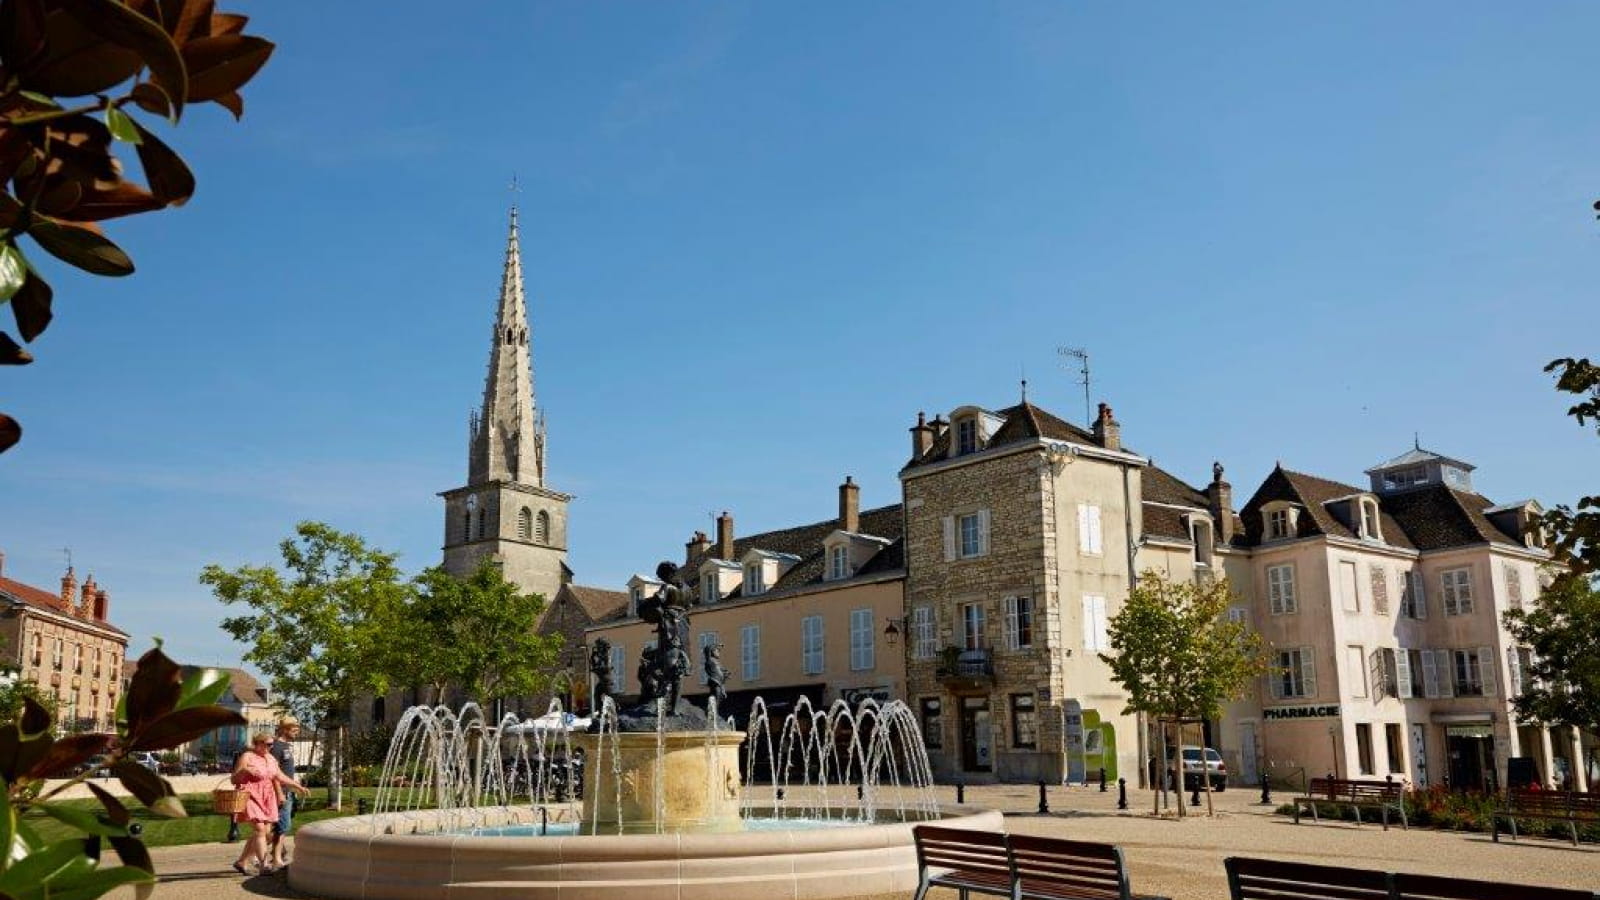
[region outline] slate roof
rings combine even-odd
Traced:
[[[1002,424],[988,439],[985,449],[1044,438],[1098,446],[1102,445],[1091,432],[1063,420],[1048,411],[1026,402],[990,414],[1003,419]],[[935,439],[928,452],[908,463],[906,469],[938,462],[948,458],[951,442],[954,438],[954,429],[948,426],[943,434]]]
[[[1486,497],[1437,484],[1402,492],[1375,495],[1379,505],[1382,534],[1386,545],[1423,551],[1486,543],[1525,547],[1519,536],[1498,527],[1484,512],[1495,504]],[[1326,535],[1356,540],[1356,535],[1345,504],[1332,502],[1367,490],[1342,483],[1284,469],[1280,465],[1267,478],[1240,512],[1251,545],[1260,545],[1264,526],[1259,509],[1269,501],[1285,500],[1299,504],[1306,512],[1299,517],[1298,536]]]
[[[81,619],[68,610],[62,608],[59,594],[43,590],[6,577],[0,577],[0,596],[14,600],[27,606],[61,615],[98,628],[103,628],[114,633],[126,636],[128,634],[109,622],[90,619]]]
[[[764,593],[785,591],[823,582],[825,567],[823,539],[841,527],[837,517],[818,522],[736,538],[734,544],[734,561],[739,560],[752,549],[793,555],[800,559]],[[857,533],[891,541],[857,570],[856,576],[890,573],[904,569],[903,518],[901,504],[860,511]],[[710,551],[699,554],[675,570],[673,580],[692,584],[697,581],[699,568],[706,559],[713,558],[716,545],[712,543]],[[625,602],[608,618],[620,618],[626,615],[626,595],[619,595]],[[723,599],[738,599],[743,596],[741,585]]]
[[[1474,466],[1461,460],[1421,448],[1418,446],[1394,458],[1371,467],[1364,474],[1370,475],[1376,472],[1396,467],[1422,464],[1434,461],[1443,461],[1468,471],[1474,470]]]
[[[626,608],[629,598],[628,593],[572,584],[565,584],[562,589],[573,602],[578,606],[591,622],[597,622],[614,616]]]

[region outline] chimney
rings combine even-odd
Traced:
[[[839,486],[839,528],[849,532],[858,532],[860,527],[859,512],[859,486],[853,483],[852,477],[847,475],[844,483]]]
[[[4,573],[4,567],[5,555],[3,551],[0,551],[0,577],[3,577]]]
[[[935,442],[943,436],[947,430],[948,424],[941,416],[937,415],[929,424],[933,430],[933,434],[932,438]]]
[[[934,429],[927,424],[924,413],[919,411],[916,425],[911,428],[913,452],[913,460],[921,459],[931,448],[934,438]]]
[[[109,598],[106,589],[99,589],[95,592],[93,607],[93,619],[98,622],[105,622],[108,611]]]
[[[60,608],[64,611],[70,612],[73,604],[73,597],[77,588],[77,582],[73,568],[69,567],[61,579]]]
[[[1223,479],[1223,467],[1220,462],[1213,462],[1213,480],[1207,488],[1208,505],[1216,531],[1216,540],[1223,546],[1229,545],[1234,534],[1235,525],[1231,494],[1231,485]]]
[[[686,548],[685,565],[692,563],[696,557],[706,554],[710,547],[710,541],[707,535],[702,531],[695,531],[690,541],[686,542]]]
[[[1093,427],[1094,438],[1106,449],[1115,450],[1121,450],[1120,433],[1120,424],[1114,419],[1112,409],[1107,403],[1101,402],[1098,406],[1098,416]]]
[[[716,557],[725,560],[734,560],[734,542],[733,519],[727,511],[723,511],[717,519],[717,540]]]
[[[89,618],[92,612],[94,598],[97,590],[97,586],[91,573],[82,585],[79,601],[74,613],[81,618]]]

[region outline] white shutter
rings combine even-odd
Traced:
[[[1100,506],[1090,506],[1090,513],[1091,552],[1098,554],[1103,550],[1102,534],[1102,520]]]
[[[1368,692],[1374,701],[1380,700],[1390,692],[1383,660],[1383,649],[1376,649],[1367,655],[1366,661],[1370,688]]]
[[[1109,644],[1107,610],[1107,602],[1105,597],[1101,595],[1094,595],[1094,601],[1096,646],[1098,650],[1105,651],[1110,649]]]
[[[1268,692],[1273,700],[1283,700],[1283,690],[1282,692],[1284,654],[1280,652],[1274,654],[1272,658],[1272,664],[1266,677],[1267,681]]]
[[[947,562],[956,559],[956,529],[954,516],[945,516],[942,520],[944,558]]]
[[[1520,660],[1517,647],[1513,646],[1507,648],[1508,678],[1508,698],[1514,698],[1522,694],[1522,675],[1519,664]]]
[[[1439,671],[1439,696],[1445,698],[1455,697],[1454,680],[1454,660],[1452,651],[1446,649],[1433,651],[1436,658],[1436,667]]]
[[[1082,612],[1083,646],[1087,651],[1096,649],[1095,638],[1094,596],[1085,594],[1082,599]]]
[[[1439,681],[1436,660],[1431,649],[1422,649],[1419,654],[1423,669],[1424,695],[1429,699],[1442,697],[1439,688]]]
[[[1459,614],[1471,614],[1474,608],[1472,578],[1470,569],[1459,570],[1459,576],[1457,580],[1457,589],[1459,594],[1457,603]]]
[[[986,508],[978,510],[978,555],[983,556],[989,554],[990,540],[990,528],[991,520],[990,511]]]
[[[1445,616],[1459,615],[1458,599],[1453,570],[1441,573],[1441,582],[1443,610]]]
[[[1427,619],[1427,602],[1425,586],[1425,577],[1420,568],[1411,572],[1411,578],[1413,586],[1415,618],[1422,619]]]
[[[1497,695],[1498,680],[1496,674],[1497,660],[1490,647],[1479,647],[1478,654],[1479,665],[1484,697],[1492,697]]]
[[[1005,596],[1003,600],[1004,611],[1003,634],[1003,646],[1010,651],[1018,648],[1018,621],[1017,596]]]
[[[1409,699],[1413,698],[1411,665],[1408,650],[1402,647],[1395,651],[1397,690],[1397,696],[1401,699]]]
[[[1303,697],[1313,697],[1317,694],[1315,666],[1313,651],[1310,647],[1299,648],[1301,658],[1303,677]]]
[[[1089,505],[1080,503],[1077,507],[1078,517],[1078,531],[1080,552],[1086,553],[1091,551],[1091,538],[1089,520]]]

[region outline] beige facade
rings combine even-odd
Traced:
[[[111,731],[121,686],[129,635],[107,622],[109,595],[90,577],[80,586],[71,567],[62,578],[59,593],[53,593],[3,577],[3,557],[0,553],[0,646],[22,679],[33,682],[55,698],[58,708],[58,728],[65,731]]]

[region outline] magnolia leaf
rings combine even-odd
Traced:
[[[0,304],[7,302],[20,291],[27,277],[28,267],[21,250],[9,241],[0,246]]]
[[[34,102],[49,108],[57,109],[61,108],[60,104],[51,96],[37,92],[24,90],[17,92],[22,96]]]
[[[87,733],[68,736],[54,740],[48,752],[24,774],[29,778],[40,779],[68,775],[78,766],[105,752],[112,741],[112,734]]]
[[[169,783],[142,765],[126,759],[120,759],[111,766],[112,772],[130,793],[154,813],[169,817],[184,817],[186,814]]]
[[[41,736],[48,736],[52,722],[52,717],[49,711],[37,702],[32,695],[24,696],[22,714],[19,725],[19,732],[25,743]]]
[[[215,97],[214,102],[231,112],[237,121],[242,118],[244,107],[244,100],[238,92],[234,91]]]
[[[83,27],[116,45],[133,51],[172,99],[175,107],[174,115],[181,115],[181,108],[186,102],[188,76],[182,54],[160,25],[120,3],[108,3],[103,0],[55,0]]]
[[[22,430],[18,422],[6,414],[0,413],[0,453],[4,452],[20,441]]]
[[[25,365],[33,362],[35,358],[6,333],[0,331],[0,365]]]
[[[144,723],[160,718],[174,709],[181,694],[182,678],[181,668],[157,647],[148,651],[139,659],[125,695],[129,737],[137,737]]]
[[[240,713],[222,707],[208,705],[176,710],[150,722],[129,735],[132,740],[130,750],[155,750],[176,747],[205,735],[220,727],[249,724]]]
[[[100,786],[90,782],[85,782],[88,788],[100,802],[107,812],[108,817],[112,823],[122,826],[127,826],[131,819],[131,815],[124,804],[120,800]]]
[[[31,267],[21,289],[13,296],[12,307],[22,340],[31,342],[43,332],[53,318],[51,308],[53,293],[49,285]]]
[[[32,807],[59,821],[90,835],[105,837],[119,837],[127,835],[127,828],[104,822],[94,813],[86,809],[60,804],[41,804]]]
[[[139,130],[129,116],[116,107],[112,106],[105,109],[105,122],[114,139],[137,145],[141,143],[142,138]]]
[[[182,709],[216,704],[232,683],[227,671],[211,668],[202,668],[195,670],[183,680],[180,691],[180,697],[176,709]]]
[[[121,886],[130,885],[143,886],[139,896],[145,896],[157,880],[153,873],[130,865],[104,867],[67,878],[58,878],[50,884],[49,900],[94,900]]]
[[[34,896],[44,898],[54,896],[44,887],[56,878],[70,877],[91,871],[95,863],[86,851],[86,838],[73,838],[55,842],[28,854],[10,865],[0,876],[0,892],[19,898]]]
[[[5,59],[9,71],[18,72],[30,70],[46,51],[45,21],[47,13],[43,0],[8,0],[0,5],[0,58]],[[23,91],[23,95],[35,100],[33,92]]]
[[[100,188],[98,184],[86,193],[69,216],[55,217],[72,222],[94,222],[159,210],[166,205],[138,184],[125,180],[118,180],[110,188]]]
[[[217,13],[212,16],[211,23],[211,34],[218,35],[240,34],[249,20],[248,16],[235,13]]]
[[[166,118],[170,121],[174,121],[174,107],[170,98],[160,86],[152,82],[141,82],[132,88],[129,94],[136,105],[148,112]]]
[[[274,44],[260,37],[231,34],[189,40],[183,47],[183,55],[189,72],[188,93],[189,102],[209,101],[235,91],[248,82],[265,63],[274,49]]]
[[[110,843],[124,864],[143,870],[149,873],[154,873],[155,869],[147,848],[139,837],[110,837]]]
[[[116,277],[130,274],[135,270],[132,261],[120,248],[98,233],[87,228],[73,226],[43,217],[36,217],[28,232],[44,249],[62,261],[93,274]]]
[[[163,26],[176,44],[181,46],[193,38],[209,34],[210,22],[214,12],[214,0],[159,0],[158,6]]]
[[[45,40],[42,51],[17,73],[21,87],[50,96],[81,96],[106,92],[134,75],[142,65],[138,53],[129,48],[108,41],[88,27],[77,17],[53,3],[43,19]],[[6,58],[9,67],[13,58],[8,54]]]
[[[192,172],[177,153],[136,121],[130,118],[129,122],[141,137],[137,151],[151,191],[155,198],[168,205],[181,206],[194,194],[196,183]]]

